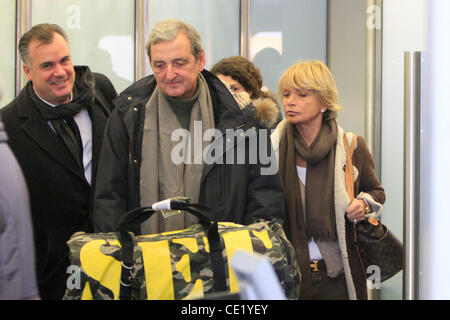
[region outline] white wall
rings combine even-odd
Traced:
[[[450,150],[448,140],[448,131],[450,115],[449,101],[450,95],[448,75],[450,71],[450,21],[448,17],[450,10],[450,0],[432,0],[429,5],[428,34],[429,46],[423,62],[424,78],[422,92],[421,162],[421,201],[420,212],[421,236],[419,266],[419,299],[450,299],[448,268],[450,264],[450,252],[448,245],[450,238],[450,225],[448,199],[448,183],[450,176]]]
[[[404,51],[426,51],[427,9],[428,0],[383,0],[383,65],[382,88],[382,156],[381,179],[386,192],[387,198],[383,211],[382,221],[402,240],[403,234],[403,135],[404,103],[403,99]],[[381,299],[402,299],[402,273],[399,274],[382,284]]]

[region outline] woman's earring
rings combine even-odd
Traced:
[[[326,110],[327,109],[321,109],[320,112],[324,113]]]

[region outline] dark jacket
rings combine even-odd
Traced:
[[[140,172],[145,106],[156,86],[156,82],[153,76],[149,76],[137,82],[127,89],[114,101],[116,107],[107,124],[96,185],[94,204],[94,224],[97,232],[109,232],[115,230],[118,218],[126,212],[140,206]],[[257,219],[283,219],[284,197],[278,170],[273,175],[261,175],[261,168],[270,165],[254,164],[205,164],[202,175],[199,202],[211,207],[219,220],[247,224]],[[208,85],[213,105],[215,128],[225,134],[226,129],[238,128],[245,131],[250,127],[231,94],[217,77],[205,70],[202,73]],[[257,136],[271,153],[270,139],[268,130],[262,130]],[[249,139],[245,139],[246,156],[249,156]],[[236,153],[237,143],[233,143],[233,149]]]
[[[42,299],[61,299],[65,291],[67,275],[66,270],[69,264],[68,257],[68,249],[66,242],[75,231],[93,231],[89,216],[91,196],[91,187],[85,178],[83,169],[77,163],[59,137],[54,133],[33,103],[25,87],[11,103],[1,110],[6,130],[9,136],[9,144],[21,167],[29,190],[31,208],[36,250],[36,261],[38,284]],[[92,181],[94,181],[106,121],[113,107],[111,101],[117,94],[111,82],[103,75],[94,73],[96,97],[94,106],[88,109],[92,123]],[[91,72],[87,67],[75,67],[77,74],[76,79],[80,79],[77,72]]]
[[[27,299],[39,299],[35,269],[34,245],[29,202],[28,193],[24,177],[18,164],[13,154],[7,144],[7,136],[4,130],[3,124],[0,117],[0,161],[1,165],[0,176],[0,300],[18,299],[22,300]]]

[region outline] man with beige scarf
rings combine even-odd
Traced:
[[[270,165],[258,161],[249,161],[251,143],[257,143],[259,148],[266,141],[265,150],[272,151],[266,130],[255,131],[255,139],[246,138],[240,141],[229,141],[219,154],[215,154],[213,163],[206,161],[204,151],[209,142],[202,139],[199,148],[196,135],[207,136],[213,129],[217,141],[226,140],[226,132],[239,129],[245,132],[251,128],[233,97],[224,85],[216,76],[205,70],[205,55],[198,32],[191,26],[177,20],[164,20],[155,25],[146,48],[154,74],[138,81],[127,89],[114,101],[118,109],[112,114],[106,129],[104,145],[101,154],[94,203],[94,223],[97,232],[115,231],[116,224],[121,215],[134,208],[151,205],[158,201],[173,197],[182,196],[190,198],[192,202],[200,202],[212,208],[218,220],[247,224],[259,219],[277,219],[280,223],[283,217],[284,199],[279,173],[264,174],[264,168]],[[187,213],[165,219],[160,216],[154,216],[141,225],[141,230],[133,230],[138,233],[147,234],[183,229],[195,223],[195,219]],[[184,141],[195,141],[186,145],[183,164],[173,160],[173,151],[181,142],[173,140],[173,132],[185,132]],[[236,154],[244,150],[246,162],[224,161],[229,153]]]

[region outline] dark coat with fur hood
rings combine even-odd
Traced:
[[[282,119],[282,116],[278,105],[274,98],[268,97],[263,97],[256,99],[242,109],[242,111],[249,122],[254,124],[254,126],[258,128],[271,129],[275,129],[278,124]]]

